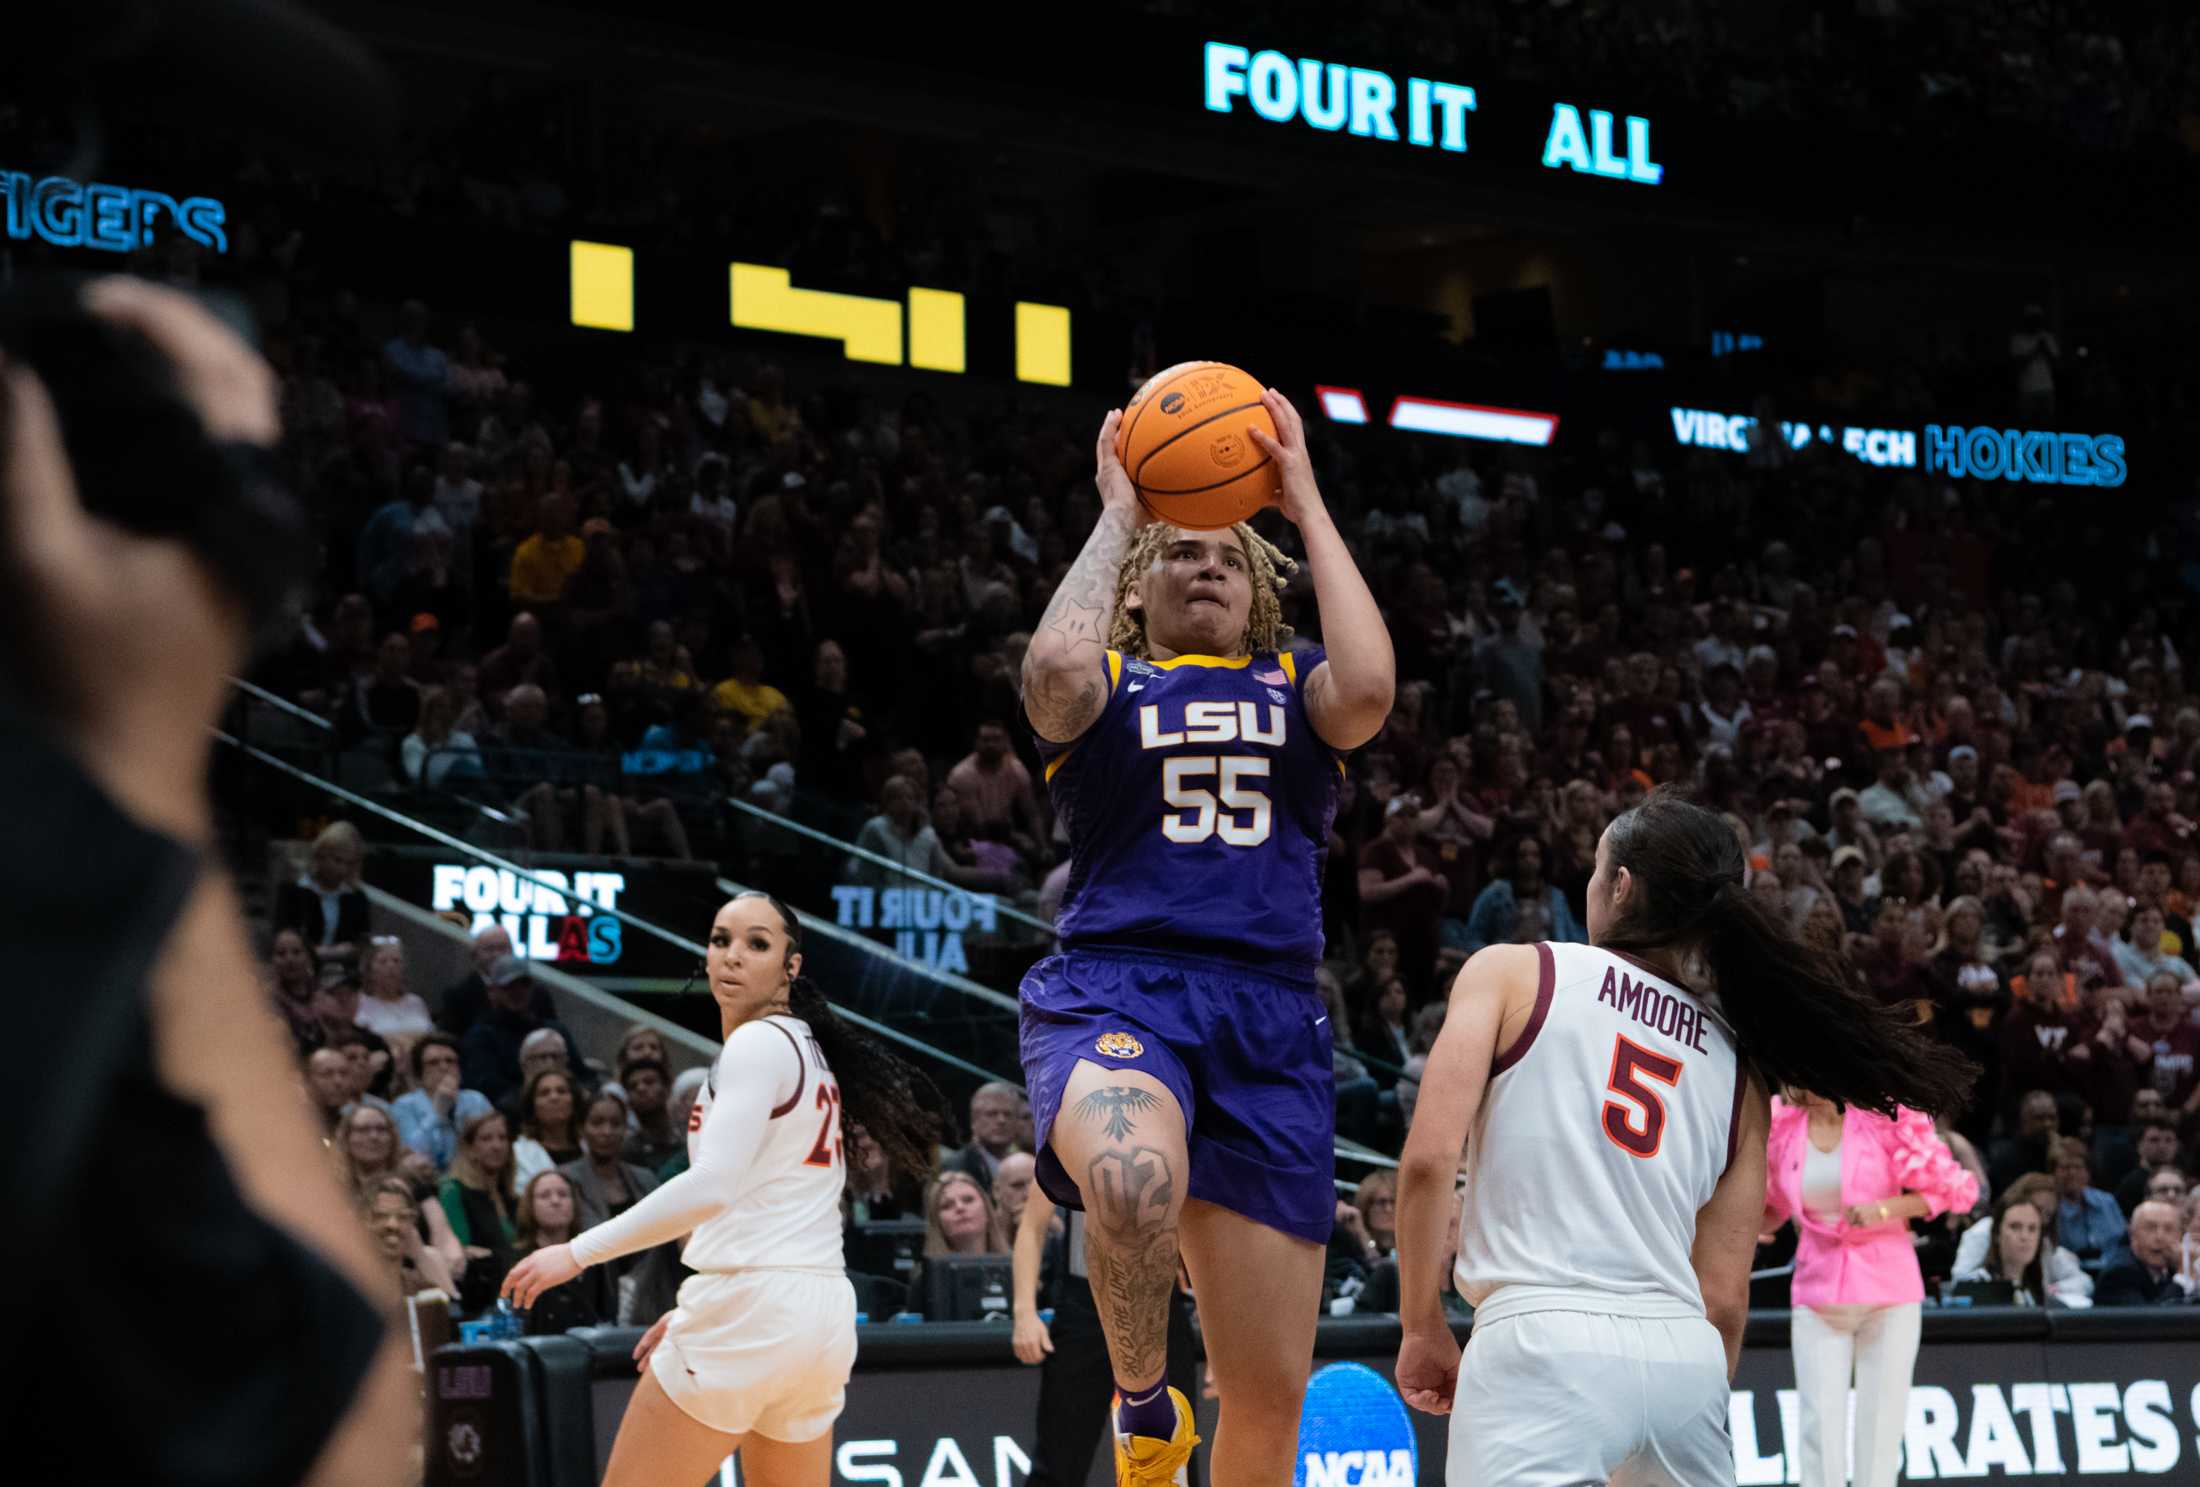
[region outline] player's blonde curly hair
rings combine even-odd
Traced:
[[[1241,521],[1228,529],[1243,546],[1251,566],[1251,602],[1243,648],[1255,654],[1277,652],[1292,638],[1293,630],[1282,621],[1281,596],[1289,577],[1297,572],[1298,563]],[[1143,612],[1130,610],[1127,601],[1140,577],[1179,531],[1168,523],[1154,522],[1140,529],[1119,569],[1113,614],[1107,645],[1128,657],[1149,658]]]

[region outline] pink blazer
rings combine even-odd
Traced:
[[[1804,1211],[1801,1186],[1808,1141],[1808,1112],[1775,1097],[1768,1140],[1767,1228],[1793,1217],[1799,1237],[1791,1286],[1791,1304],[1809,1306],[1849,1304],[1891,1305],[1922,1301],[1923,1285],[1908,1226],[1899,1221],[1856,1227],[1840,1220],[1824,1225]],[[1970,1208],[1978,1196],[1977,1179],[1955,1159],[1924,1113],[1905,1108],[1893,1119],[1851,1107],[1844,1118],[1841,1154],[1842,1206],[1887,1200],[1909,1191],[1926,1199],[1929,1217]]]

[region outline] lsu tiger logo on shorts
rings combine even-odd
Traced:
[[[1143,1044],[1131,1034],[1121,1031],[1111,1031],[1101,1035],[1095,1043],[1095,1051],[1102,1055],[1115,1058],[1132,1058],[1143,1054]]]

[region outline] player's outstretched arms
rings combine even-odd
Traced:
[[[1096,484],[1104,506],[1098,522],[1051,600],[1026,650],[1021,676],[1024,709],[1033,727],[1048,741],[1066,743],[1079,737],[1096,720],[1106,701],[1105,654],[1121,564],[1137,532],[1147,519],[1114,448],[1121,414],[1110,411],[1101,427],[1096,447]]]

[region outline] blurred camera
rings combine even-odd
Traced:
[[[91,314],[82,303],[83,278],[46,276],[0,295],[0,354],[37,372],[52,399],[81,502],[87,511],[140,536],[181,541],[190,546],[228,592],[246,608],[254,633],[262,633],[294,604],[309,577],[313,547],[304,511],[278,476],[269,450],[211,440],[198,411],[187,402],[167,357],[139,335]],[[239,317],[228,305],[209,304],[233,328]]]

